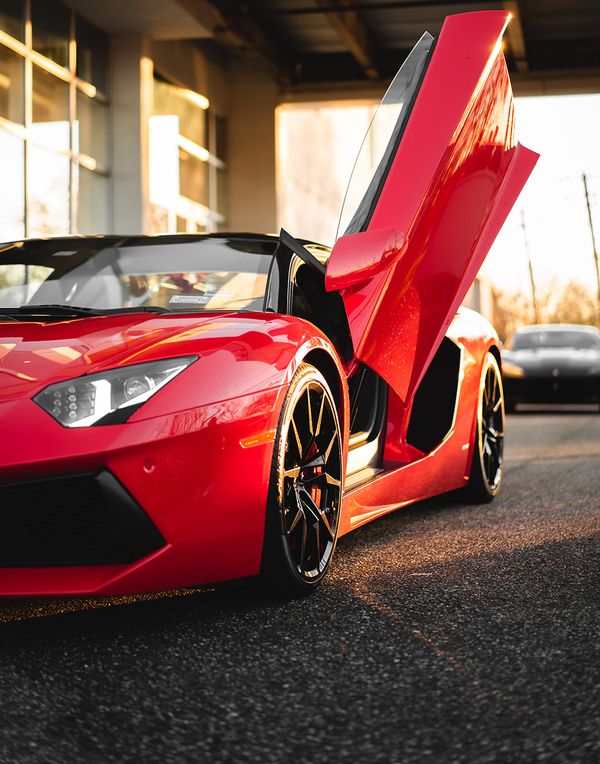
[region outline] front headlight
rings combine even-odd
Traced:
[[[114,424],[126,421],[132,413],[159,390],[196,360],[197,356],[182,357],[133,365],[100,373],[83,376],[48,386],[32,399],[44,410],[65,427],[84,427],[94,425]]]
[[[503,359],[502,364],[502,373],[503,377],[508,378],[519,378],[523,377],[525,373],[523,368],[512,362],[505,359]]]

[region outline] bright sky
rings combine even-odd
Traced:
[[[583,191],[582,172],[587,172],[598,247],[600,243],[600,95],[575,95],[516,99],[517,135],[523,144],[541,154],[540,160],[491,251],[484,269],[494,284],[508,291],[530,291],[520,212],[524,210],[530,249],[536,282],[541,288],[555,279],[564,282],[576,280],[595,290],[595,274],[589,226]],[[372,106],[335,106],[331,104],[307,104],[300,107],[285,107],[279,110],[279,180],[278,184],[280,220],[293,233],[327,243],[333,243],[341,202],[351,167],[373,110]]]
[[[527,265],[520,211],[524,209],[529,245],[536,282],[541,286],[555,278],[561,281],[577,280],[595,290],[595,273],[591,239],[583,189],[582,172],[587,174],[597,242],[600,247],[600,95],[537,97],[516,99],[517,134],[521,143],[541,154],[540,160],[494,245],[485,266],[486,272],[497,285],[510,290],[520,288],[527,290]]]

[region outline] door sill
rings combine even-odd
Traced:
[[[366,467],[348,476],[345,483],[344,488],[345,493],[358,487],[368,482],[384,471],[381,467]]]

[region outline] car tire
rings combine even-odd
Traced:
[[[279,419],[273,455],[261,569],[257,581],[259,588],[269,593],[291,597],[307,595],[318,587],[330,567],[335,549],[340,518],[342,494],[342,435],[334,398],[324,376],[313,366],[303,362],[292,380]]]
[[[487,503],[494,499],[500,488],[503,470],[504,421],[505,417],[504,398],[502,379],[497,360],[491,353],[487,353],[482,366],[479,389],[473,458],[468,483],[463,492],[464,498],[473,503]]]

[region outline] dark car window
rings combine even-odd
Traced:
[[[268,277],[277,244],[276,240],[206,237],[190,240],[157,238],[113,239],[83,239],[25,242],[5,248],[0,254],[0,308],[11,308],[26,305],[60,304],[99,309],[112,309],[156,306],[177,311],[207,312],[212,311],[264,310]]]
[[[507,349],[514,350],[528,350],[548,348],[553,349],[565,348],[566,349],[595,349],[600,350],[600,339],[591,333],[573,330],[559,330],[555,331],[523,332],[515,334],[512,343],[507,344]]]

